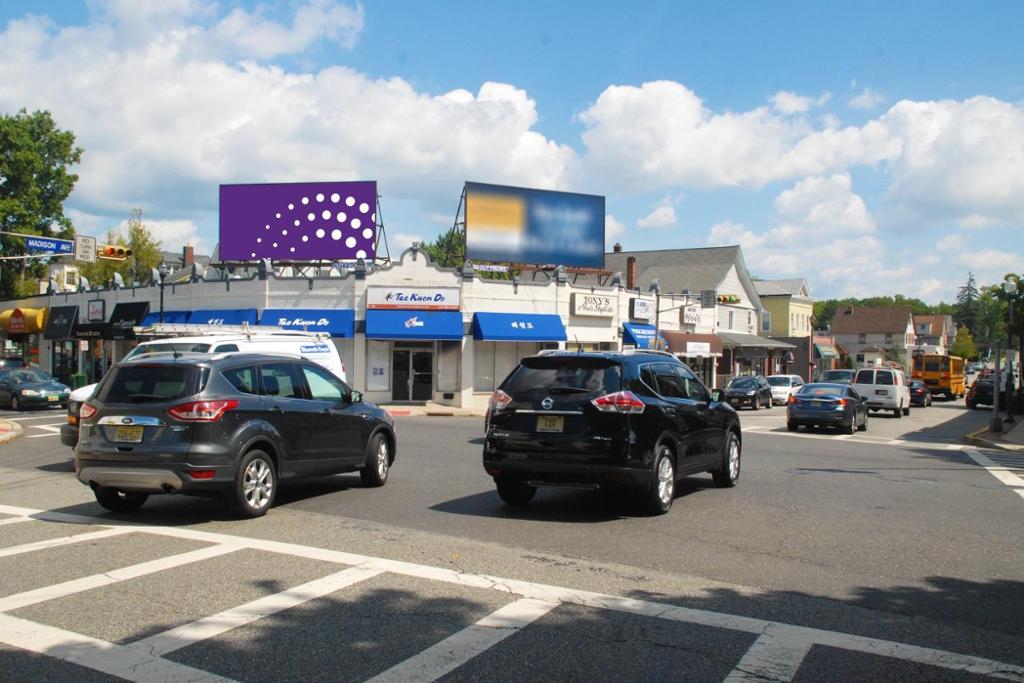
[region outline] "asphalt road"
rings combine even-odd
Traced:
[[[24,435],[0,450],[0,571],[8,580],[0,592],[0,664],[24,678],[152,675],[155,666],[185,678],[213,673],[238,680],[283,680],[316,677],[362,680],[387,671],[386,679],[691,678],[697,680],[850,680],[978,680],[995,676],[1024,681],[1024,543],[1020,538],[1023,496],[977,463],[987,456],[1012,470],[1024,464],[966,446],[962,436],[983,426],[991,412],[965,410],[961,401],[912,411],[911,417],[872,416],[867,434],[786,433],[782,408],[744,413],[743,476],[736,489],[716,490],[706,475],[686,480],[670,514],[653,518],[585,491],[542,490],[528,509],[504,507],[480,465],[481,419],[399,418],[399,458],[384,489],[363,489],[352,475],[326,478],[286,487],[266,519],[235,521],[215,501],[153,497],[139,514],[124,518],[104,513],[71,475],[69,454],[52,431],[61,422],[59,413],[18,415]],[[118,535],[40,549],[64,536],[92,532]],[[81,637],[96,639],[95,654],[81,658],[71,644]],[[125,521],[153,525],[129,534],[107,527]],[[165,654],[135,670],[140,652]],[[51,511],[32,521],[16,522],[35,509]],[[201,620],[217,613],[220,631]]]

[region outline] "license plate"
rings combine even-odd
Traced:
[[[144,428],[140,426],[134,426],[130,427],[116,427],[115,436],[114,440],[117,442],[125,442],[138,443],[142,441],[143,437]]]
[[[822,404],[822,402],[820,401],[812,401],[811,404],[812,407],[820,407]]]
[[[537,432],[564,432],[564,417],[560,416],[539,416],[537,420]]]
[[[887,390],[875,390],[875,395],[885,396],[888,394]]]
[[[58,402],[59,400],[59,396],[53,395],[49,396],[48,397],[48,401],[52,403]]]

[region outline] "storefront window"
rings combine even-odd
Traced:
[[[494,391],[494,358],[496,342],[475,341],[474,358],[474,390],[481,391]]]
[[[527,356],[534,355],[542,348],[556,346],[556,344],[548,344],[505,342],[496,342],[476,341],[474,357],[474,390],[478,392],[492,392],[516,366],[521,359]]]
[[[437,378],[436,383],[437,391],[450,393],[458,391],[460,374],[461,342],[457,341],[438,341],[438,347]]]

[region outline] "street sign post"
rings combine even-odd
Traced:
[[[94,263],[97,259],[97,239],[91,236],[77,235],[74,242],[74,257],[76,261],[80,261],[88,263]]]
[[[26,249],[32,252],[46,252],[58,254],[73,254],[74,244],[71,240],[41,237],[26,237],[25,241]]]

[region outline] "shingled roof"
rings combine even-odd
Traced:
[[[753,280],[759,296],[790,296],[810,298],[810,292],[805,280],[801,278],[794,279],[764,280]]]
[[[748,273],[739,244],[731,246],[643,251],[629,251],[605,253],[605,270],[626,273],[628,256],[637,257],[638,286],[645,290],[653,279],[658,279],[662,293],[677,293],[687,290],[694,294],[706,289],[717,289],[728,274],[731,267],[735,265],[740,281],[748,291],[751,304],[758,309],[762,308],[755,285]]]
[[[911,319],[912,312],[910,307],[865,307],[853,306],[837,309],[833,317],[831,329],[833,334],[887,333],[898,334],[904,334]]]
[[[949,331],[946,328],[948,321],[948,317],[944,315],[915,315],[913,318],[915,331],[919,331],[921,324],[928,324],[928,329],[918,333],[930,336],[939,336]]]

